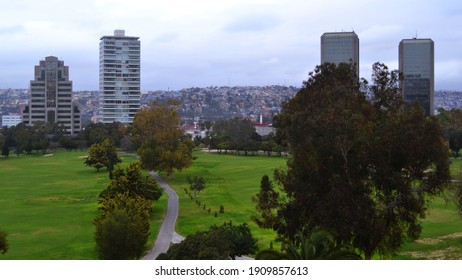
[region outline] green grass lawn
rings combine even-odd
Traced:
[[[0,255],[0,259],[96,259],[95,244],[93,236],[94,228],[91,222],[98,214],[97,196],[109,183],[107,172],[102,171],[98,173],[93,169],[85,166],[81,157],[86,155],[86,151],[72,152],[61,151],[46,157],[39,155],[12,157],[5,159],[0,158],[0,228],[8,233],[10,248],[6,255]],[[177,192],[180,198],[180,210],[176,231],[184,236],[207,229],[214,224],[219,225],[231,220],[234,224],[248,223],[254,235],[259,241],[260,249],[268,248],[271,241],[278,247],[274,240],[276,235],[273,231],[260,229],[250,219],[255,213],[255,204],[250,200],[259,190],[261,177],[266,174],[271,176],[274,168],[285,168],[286,158],[269,157],[264,156],[252,157],[214,154],[205,152],[195,152],[196,159],[191,167],[181,172],[175,172],[172,178],[165,178]],[[423,223],[423,230],[420,240],[406,243],[395,259],[462,259],[462,220],[453,202],[446,195],[433,200],[429,213]],[[155,203],[152,218],[153,222],[147,248],[152,247],[160,227],[167,203],[167,196],[163,195],[159,201]],[[207,188],[198,196],[201,206],[197,206],[183,190],[189,188],[186,176],[204,176]],[[452,174],[458,174],[462,164],[462,160],[454,160],[451,169]],[[123,166],[135,159],[124,155]],[[220,205],[224,206],[225,213],[219,213]]]
[[[0,255],[0,259],[96,259],[95,242],[93,237],[94,227],[91,222],[98,214],[97,196],[109,183],[108,173],[104,171],[98,172],[94,169],[84,165],[82,157],[86,155],[85,151],[72,152],[58,151],[51,156],[31,155],[13,156],[7,159],[0,159],[0,228],[8,233],[7,239],[10,245],[8,253],[4,255]],[[135,158],[122,155],[123,161],[122,165],[126,165]],[[152,230],[157,236],[158,227]],[[162,211],[154,215],[164,215]],[[151,235],[150,244],[155,239]],[[158,220],[158,216],[153,217]]]
[[[286,158],[249,157],[213,154],[202,152],[194,154],[198,157],[191,168],[174,174],[173,178],[167,180],[180,196],[180,212],[176,230],[181,234],[186,235],[194,233],[198,230],[206,230],[210,225],[220,224],[231,219],[234,223],[248,222],[255,237],[259,239],[259,249],[267,248],[276,236],[274,232],[258,228],[249,218],[255,213],[255,206],[251,199],[259,190],[261,176],[265,174],[271,175],[274,168],[285,167]],[[431,203],[430,210],[427,216],[423,221],[423,229],[420,239],[414,242],[407,242],[394,259],[462,259],[462,219],[449,195],[445,194],[435,199]],[[212,208],[211,214],[199,207],[189,198],[184,189],[189,187],[186,181],[187,175],[192,176],[203,176],[206,181],[206,188],[199,196],[199,200],[206,205],[206,209]],[[459,174],[462,166],[462,160],[455,160],[451,166],[451,174]],[[225,214],[219,214],[216,219],[212,213],[219,210],[220,205],[224,206]]]
[[[266,174],[271,177],[275,168],[285,167],[286,158],[260,156],[256,157],[246,156],[221,155],[205,152],[195,152],[196,159],[191,167],[181,172],[174,173],[173,177],[165,179],[176,191],[180,198],[180,208],[176,231],[183,236],[194,233],[200,230],[207,230],[212,224],[220,225],[227,221],[231,221],[236,224],[247,223],[251,229],[253,234],[259,241],[259,245],[261,249],[269,247],[270,242],[274,241],[276,235],[273,231],[260,229],[255,223],[251,221],[251,216],[255,214],[255,205],[250,198],[259,192],[261,177]],[[206,181],[206,189],[198,195],[198,199],[201,203],[200,207],[185,193],[184,189],[190,189],[186,179],[188,175],[192,177],[201,175]],[[219,213],[221,204],[224,208],[224,214]],[[218,212],[215,218],[214,212]],[[207,212],[210,207],[211,213]]]

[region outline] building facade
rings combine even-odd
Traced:
[[[2,126],[11,127],[15,126],[20,123],[22,122],[22,118],[20,115],[16,114],[11,114],[9,115],[3,115],[2,118]]]
[[[328,63],[340,64],[341,63],[354,63],[356,70],[358,78],[359,76],[359,38],[355,32],[330,32],[324,33],[321,37],[321,64]]]
[[[401,89],[404,100],[410,102],[417,100],[425,110],[426,115],[434,115],[434,42],[430,39],[415,39],[403,39],[399,45],[399,69],[403,76],[403,80],[401,84]]]
[[[30,98],[29,105],[26,105],[22,113],[23,122],[32,126],[34,122],[41,121],[48,122],[52,124],[57,123],[64,126],[67,135],[75,135],[79,133],[81,126],[80,111],[77,104],[72,102],[72,81],[69,80],[69,67],[64,65],[64,62],[53,56],[49,56],[42,60],[39,64],[35,66],[34,79],[30,81]]]
[[[104,36],[100,39],[99,82],[100,95],[99,95],[101,122],[106,123],[118,122],[126,124],[132,123],[136,113],[140,108],[140,44],[139,37],[133,37],[125,36],[125,30],[114,30],[114,36]]]

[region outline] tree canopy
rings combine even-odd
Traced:
[[[275,171],[275,180],[281,187],[282,196],[275,202],[257,203],[261,215],[255,218],[264,226],[275,229],[281,236],[293,240],[297,232],[307,225],[317,226],[332,233],[339,243],[353,246],[362,252],[368,260],[375,253],[386,255],[397,250],[406,239],[417,239],[421,230],[420,221],[425,215],[429,198],[440,193],[450,180],[449,170],[448,151],[441,128],[434,117],[425,117],[423,109],[417,104],[404,104],[397,88],[399,77],[396,71],[391,71],[383,64],[377,63],[373,65],[372,86],[368,86],[367,81],[359,80],[351,66],[347,64],[325,64],[318,66],[295,97],[283,104],[281,113],[274,118],[277,142],[289,146],[292,155],[287,164],[287,169]],[[270,194],[265,194],[262,190],[259,197],[275,198]],[[268,211],[265,207],[270,207],[273,211]]]
[[[246,119],[234,118],[227,120],[219,121],[213,125],[213,130],[211,133],[211,144],[212,148],[222,150],[229,150],[243,151],[246,153],[249,151],[255,150],[253,146],[256,146],[257,141],[260,141],[261,137],[257,134],[255,129],[252,125],[250,121]]]
[[[145,245],[149,235],[150,217],[153,201],[160,198],[162,191],[156,182],[150,176],[142,176],[140,162],[131,163],[124,171],[120,166],[113,172],[113,176],[110,185],[100,194],[99,207],[100,215],[92,221],[95,226],[95,235],[97,251],[101,259],[139,259],[145,251]]]
[[[158,200],[162,194],[162,190],[155,180],[151,176],[142,176],[141,164],[138,162],[133,162],[124,170],[119,164],[113,172],[113,176],[110,184],[105,190],[101,192],[100,196],[101,198],[112,197],[119,193],[126,193],[132,197],[139,196],[145,199],[153,201]]]
[[[181,170],[190,166],[193,159],[192,152],[194,145],[192,141],[179,127],[181,119],[175,109],[177,104],[170,102],[165,103],[153,103],[150,108],[144,108],[139,111],[135,117],[132,131],[134,144],[138,150],[143,168],[147,170],[166,171],[170,176],[176,170]]]
[[[255,252],[257,248],[257,240],[253,238],[250,229],[247,224],[233,225],[232,222],[227,222],[220,226],[213,226],[207,231],[201,231],[187,237],[181,243],[175,244],[170,247],[166,254],[161,254],[157,259],[184,260],[222,260],[232,258],[233,260],[237,256],[241,256],[247,254],[251,254]]]
[[[113,170],[115,165],[121,162],[121,160],[117,154],[116,147],[108,140],[110,139],[106,139],[101,143],[96,143],[92,145],[89,150],[89,154],[84,163],[88,166],[96,168],[98,172],[101,167],[106,167],[109,172]],[[112,176],[112,174],[109,175]]]

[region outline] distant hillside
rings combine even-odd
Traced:
[[[263,122],[271,122],[273,115],[279,112],[281,103],[291,98],[298,92],[299,88],[275,85],[262,87],[252,86],[192,88],[183,89],[178,91],[143,91],[141,97],[141,102],[142,106],[147,106],[149,102],[162,101],[173,99],[180,101],[181,105],[180,114],[184,120],[192,120],[196,118],[213,121],[238,117],[246,117],[258,121],[261,113],[263,116]],[[26,104],[29,99],[29,94],[27,89],[0,89],[0,115],[20,114],[20,104]],[[98,115],[98,91],[80,91],[74,93],[74,98],[80,105],[83,124],[89,123],[92,116]],[[437,90],[435,93],[435,108],[453,109],[454,108],[462,109],[462,91]]]

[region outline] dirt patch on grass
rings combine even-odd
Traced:
[[[83,200],[83,199],[72,197],[65,197],[53,196],[50,196],[46,197],[41,197],[28,200],[31,202],[48,202],[65,201],[78,201]]]
[[[462,238],[462,232],[456,232],[458,233],[454,233],[447,235],[442,236],[435,238],[427,238],[419,239],[415,241],[417,243],[430,245],[437,244],[441,242],[443,242],[448,239],[453,239]]]
[[[462,246],[450,246],[440,249],[435,250],[431,250],[413,251],[403,252],[402,255],[407,255],[414,259],[440,260],[457,260],[462,259]],[[415,242],[420,244],[432,246],[441,243],[450,241],[456,239],[462,239],[462,232],[457,232],[450,234],[446,235],[435,238],[425,238],[416,240]],[[454,244],[453,242],[450,244]]]
[[[46,234],[55,233],[57,230],[55,228],[51,228],[49,227],[47,228],[43,228],[36,231],[31,234],[34,236],[36,236]]]
[[[402,253],[408,255],[415,259],[439,260],[457,260],[461,259],[462,255],[462,248],[453,246],[447,248],[439,250],[436,250],[428,252],[408,252]]]

